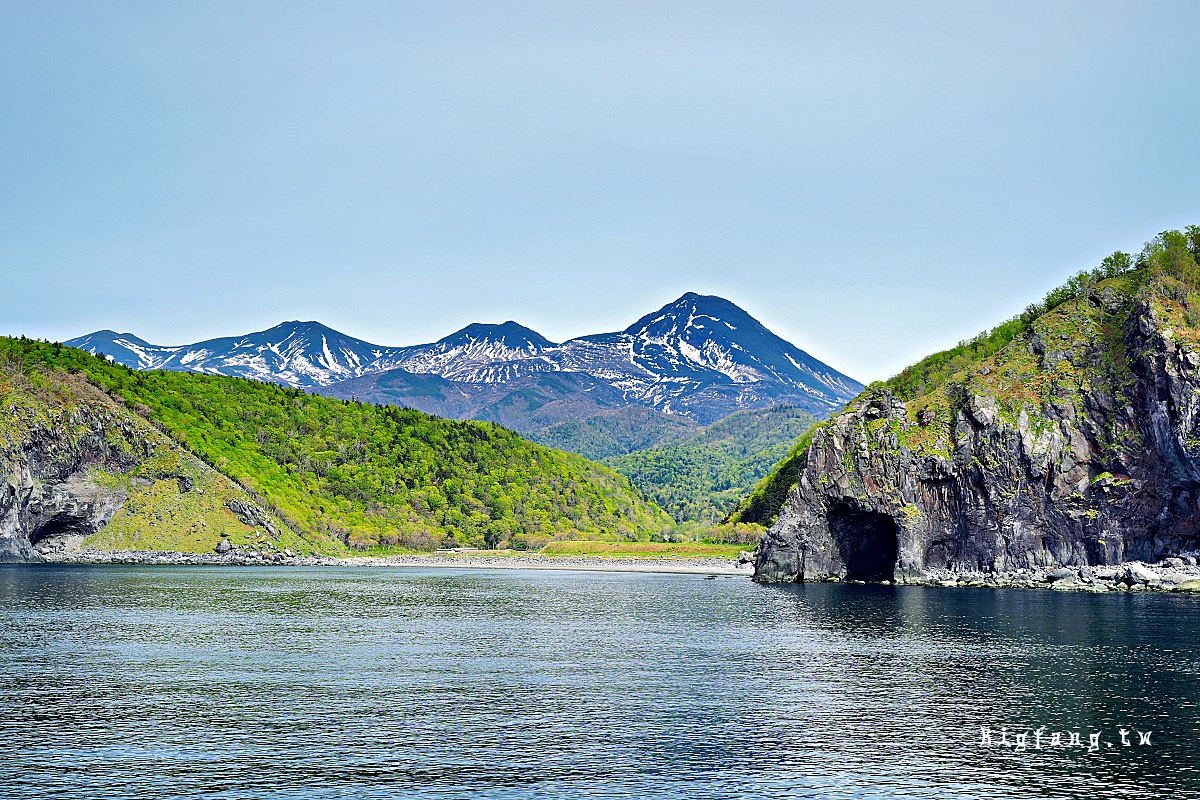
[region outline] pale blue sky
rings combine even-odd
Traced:
[[[314,319],[379,344],[431,341],[469,322],[515,319],[556,340],[622,327],[687,290],[724,295],[805,350],[862,381],[876,379],[1012,315],[1073,272],[1168,228],[1200,221],[1199,3],[509,2],[0,2],[0,332],[61,339],[100,328],[127,330],[164,345],[257,330],[286,319]]]

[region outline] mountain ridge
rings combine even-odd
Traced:
[[[583,335],[558,344],[511,319],[502,323],[473,323],[427,345],[381,346],[342,333],[315,321],[287,321],[262,331],[173,346],[154,345],[132,334],[101,330],[65,342],[135,369],[161,369],[231,375],[272,382],[327,394],[373,400],[375,377],[392,373],[393,383],[411,382],[430,385],[430,375],[458,384],[454,389],[467,395],[495,393],[479,387],[511,384],[518,389],[541,374],[554,373],[587,376],[583,384],[605,384],[620,394],[622,403],[639,405],[709,423],[736,410],[788,403],[820,416],[830,414],[861,389],[861,385],[769,331],[739,306],[723,298],[689,292],[617,332]]]

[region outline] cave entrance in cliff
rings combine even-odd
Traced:
[[[830,510],[828,517],[830,528],[846,570],[846,580],[875,581],[894,580],[898,549],[897,525],[889,515],[859,510],[847,505],[839,505]]]
[[[48,519],[31,531],[29,536],[30,544],[35,546],[41,542],[49,540],[51,541],[71,535],[84,535],[88,532],[81,528],[81,519],[69,516],[59,516]]]

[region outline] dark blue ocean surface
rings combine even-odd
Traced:
[[[476,570],[293,568],[5,567],[0,568],[0,796],[7,798],[575,798],[861,797],[865,798],[1200,797],[1200,597],[823,585],[763,587],[744,579],[650,574]]]

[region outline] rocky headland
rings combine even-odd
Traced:
[[[1114,274],[1079,278],[1067,293],[952,351],[933,356],[886,383],[872,385],[840,414],[814,429],[782,510],[756,551],[756,580],[763,582],[834,580],[1101,589],[1194,588],[1200,531],[1200,276],[1187,238],[1165,234],[1146,248],[1137,268],[1108,270]]]

